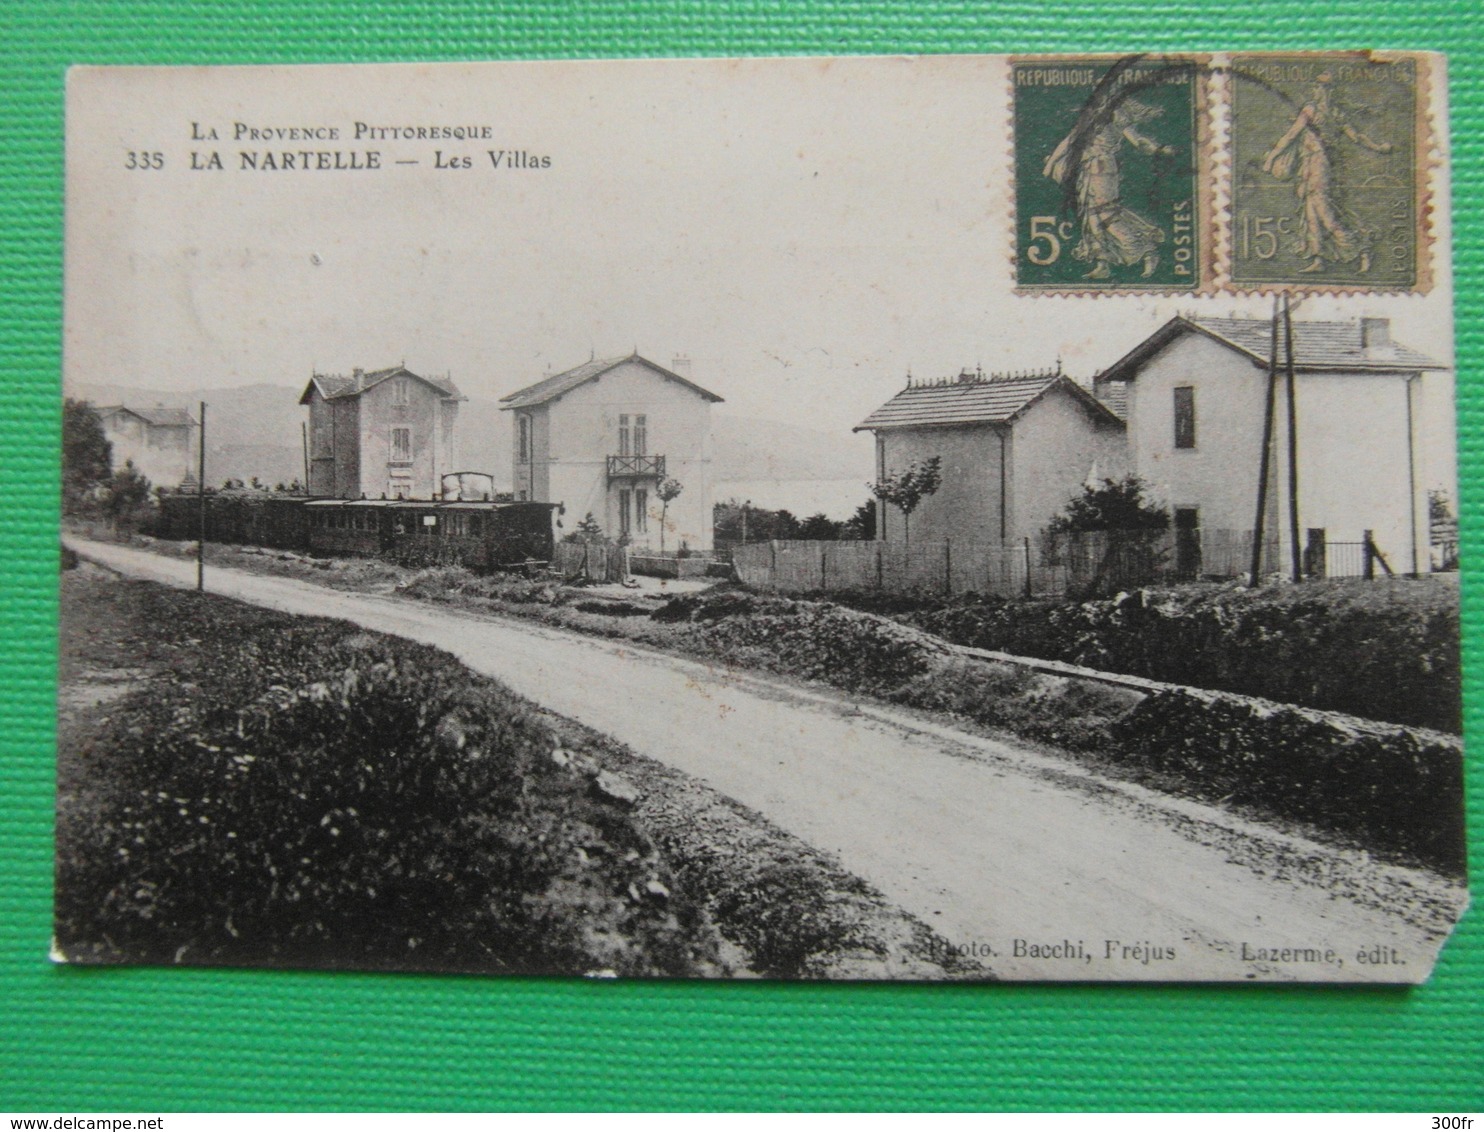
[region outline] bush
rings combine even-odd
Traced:
[[[1464,868],[1462,747],[1452,736],[1327,717],[1315,712],[1212,693],[1165,692],[1152,694],[1111,727],[1118,758],[1178,776],[1204,796],[1249,805],[1360,838],[1376,848],[1403,852],[1455,874]]]
[[[549,582],[504,574],[479,575],[462,566],[434,566],[420,570],[410,578],[398,583],[397,590],[402,594],[423,599],[444,600],[453,594],[517,604],[556,604],[561,597]]]
[[[955,643],[1068,662],[1170,682],[1227,691],[1455,733],[1462,729],[1458,594],[1456,588],[1426,580],[1332,581],[1260,588],[1194,586],[1165,591],[1141,590],[1106,600],[1075,603],[986,599],[912,615],[910,621]]]
[[[710,961],[711,936],[621,799],[601,787],[595,764],[578,752],[556,750],[551,733],[531,708],[495,683],[474,677],[444,653],[330,623],[282,619],[254,626],[189,625],[205,654],[201,664],[120,702],[91,757],[104,794],[96,812],[59,826],[58,938],[69,955],[151,962],[258,963],[570,973],[690,974]]]

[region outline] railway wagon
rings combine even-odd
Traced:
[[[159,498],[159,511],[148,533],[169,540],[195,540],[200,532],[203,501],[206,524],[206,542],[257,546],[304,551],[307,547],[308,529],[304,498],[275,492],[228,490],[208,491],[204,498],[194,492],[180,491],[162,493]]]
[[[458,565],[481,573],[549,563],[553,553],[552,513],[557,504],[522,502],[327,500],[306,501],[308,550],[323,555],[377,557],[409,566]]]

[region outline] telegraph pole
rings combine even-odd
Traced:
[[[1259,584],[1268,488],[1270,473],[1275,410],[1278,357],[1278,300],[1275,296],[1272,324],[1270,359],[1265,404],[1265,412],[1251,563],[1251,584],[1254,588]]]
[[[198,543],[197,566],[197,592],[204,592],[204,546],[206,539],[205,464],[206,416],[207,404],[203,401],[199,403],[198,488]]]
[[[1298,495],[1298,446],[1296,426],[1296,391],[1294,337],[1289,298],[1285,293],[1283,300],[1283,313],[1285,328],[1285,339],[1287,398],[1289,522],[1290,530],[1292,575],[1295,584],[1303,580],[1299,534],[1300,529]]]

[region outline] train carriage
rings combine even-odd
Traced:
[[[309,515],[308,548],[314,554],[378,557],[410,566],[460,565],[479,572],[522,568],[551,561],[553,547],[552,514],[555,504],[442,501],[316,500],[304,504]]]

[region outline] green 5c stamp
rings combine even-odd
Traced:
[[[1230,279],[1235,287],[1261,288],[1274,285],[1342,290],[1423,290],[1427,287],[1423,156],[1427,153],[1425,121],[1419,102],[1419,56],[1317,53],[1313,54],[1233,56],[1230,70],[1232,187],[1230,227]]]
[[[1015,256],[1017,288],[1022,291],[1200,291],[1206,287],[1208,267],[1204,169],[1205,61],[1195,56],[1048,56],[1012,60],[1015,198]]]

